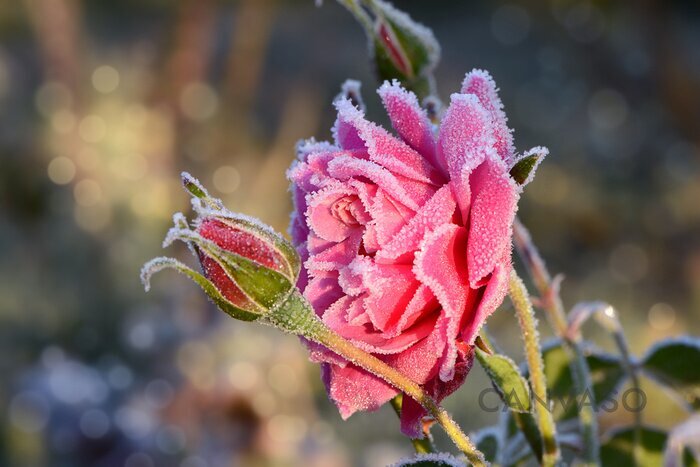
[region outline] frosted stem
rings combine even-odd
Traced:
[[[545,312],[550,325],[562,340],[564,346],[572,360],[571,369],[574,389],[578,397],[588,397],[590,403],[580,404],[579,419],[581,423],[584,450],[583,455],[584,465],[594,466],[600,464],[598,433],[598,425],[594,407],[595,403],[589,367],[581,347],[580,336],[568,336],[568,321],[559,292],[557,280],[553,280],[543,260],[535,246],[526,227],[516,218],[514,222],[514,241],[517,252],[525,264],[531,278],[540,295],[541,307]]]
[[[543,443],[543,452],[542,463],[544,467],[555,466],[559,458],[559,450],[556,438],[556,430],[547,395],[547,388],[541,349],[535,316],[528,294],[522,281],[513,270],[510,278],[509,291],[512,303],[513,303],[521,330],[532,390],[536,399],[535,408]]]
[[[483,455],[445,410],[427,393],[416,383],[395,369],[368,353],[360,349],[328,328],[316,315],[310,305],[296,289],[289,298],[276,309],[272,310],[266,318],[270,323],[282,329],[302,336],[326,347],[349,361],[384,380],[423,406],[448,435],[460,450],[474,466],[487,466]]]

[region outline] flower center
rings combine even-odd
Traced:
[[[358,207],[354,204],[360,201],[356,195],[347,195],[335,201],[331,207],[331,215],[336,219],[349,226],[355,226],[360,224],[357,219],[355,211]]]

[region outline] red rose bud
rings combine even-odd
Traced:
[[[273,308],[285,302],[294,290],[300,268],[300,260],[295,250],[285,239],[268,227],[255,219],[233,213],[225,209],[220,201],[210,197],[205,189],[189,174],[183,173],[183,185],[193,196],[193,206],[198,214],[192,229],[182,214],[174,215],[175,225],[168,233],[164,242],[165,247],[175,240],[185,241],[198,256],[204,275],[200,274],[171,258],[157,258],[146,264],[142,271],[142,279],[148,291],[150,277],[156,272],[168,267],[184,273],[200,285],[217,306],[235,318],[250,321],[266,315]]]
[[[391,4],[377,0],[370,3],[369,7],[375,16],[375,21],[372,53],[379,79],[383,81],[397,79],[402,83],[404,87],[415,92],[420,97],[426,97],[433,93],[432,73],[439,60],[440,50],[439,45],[430,29],[414,21],[405,13],[394,8]]]

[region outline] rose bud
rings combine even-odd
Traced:
[[[380,81],[396,79],[407,89],[414,91],[421,98],[433,94],[434,88],[432,73],[439,60],[440,52],[439,44],[430,29],[416,22],[405,13],[396,9],[389,3],[379,0],[366,3],[366,8],[361,8],[357,2],[350,2],[348,8],[363,26],[369,40],[370,56]]]
[[[210,197],[204,188],[188,174],[182,173],[184,187],[193,195],[192,204],[198,215],[191,227],[181,212],[174,216],[174,225],[165,238],[164,247],[169,245],[175,240],[181,240],[188,244],[199,259],[203,273],[199,274],[183,264],[171,258],[157,258],[146,264],[142,271],[142,279],[148,291],[151,275],[167,267],[173,268],[187,275],[199,284],[216,305],[234,318],[250,321],[269,315],[270,310],[285,302],[295,289],[300,267],[299,257],[294,248],[282,237],[266,225],[252,218],[231,212],[225,209],[220,201]]]

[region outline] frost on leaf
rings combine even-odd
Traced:
[[[419,467],[465,467],[465,461],[447,453],[428,453],[426,454],[417,454],[411,457],[403,459],[396,463],[391,465],[390,467],[406,467],[410,466]]]

